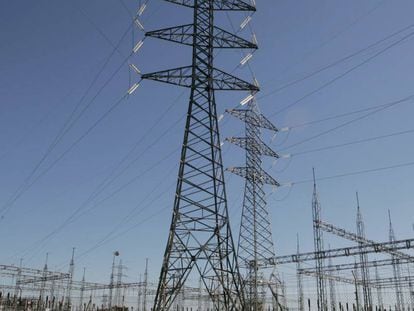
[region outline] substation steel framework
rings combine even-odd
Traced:
[[[313,168],[313,187],[312,206],[313,228],[315,257],[315,264],[317,272],[316,280],[317,284],[317,306],[319,311],[328,311],[328,305],[327,300],[326,283],[325,279],[323,276],[324,263],[324,258],[322,255],[324,252],[323,237],[323,233],[320,226],[321,214],[321,207],[317,191],[316,185],[315,172]]]
[[[146,33],[147,36],[192,46],[192,65],[142,75],[143,79],[153,80],[190,88],[190,97],[183,142],[171,224],[154,303],[154,311],[166,311],[170,308],[191,273],[199,275],[212,301],[215,310],[239,310],[244,308],[244,299],[241,281],[237,264],[237,259],[229,221],[217,115],[215,97],[215,90],[236,90],[254,92],[258,91],[258,87],[213,67],[214,48],[258,48],[255,44],[215,26],[214,21],[215,11],[255,11],[255,7],[240,0],[164,0],[172,3],[193,9],[193,23],[159,30]]]
[[[246,163],[244,167],[234,167],[228,168],[228,171],[245,178],[245,185],[242,212],[237,252],[239,265],[242,275],[246,298],[246,309],[254,311],[262,310],[264,305],[266,286],[266,279],[263,273],[263,268],[257,263],[264,259],[275,255],[274,246],[271,229],[270,217],[266,202],[266,195],[263,188],[265,184],[271,185],[277,187],[281,185],[262,168],[262,156],[266,156],[278,159],[279,155],[263,142],[261,138],[261,129],[266,129],[277,134],[278,130],[260,111],[253,93],[252,98],[248,101],[246,109],[235,109],[227,110],[228,113],[245,122],[245,137],[231,137],[226,140],[246,150]]]

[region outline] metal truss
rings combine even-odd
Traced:
[[[366,253],[362,252],[359,254],[360,260],[360,267],[362,284],[363,294],[364,310],[371,310],[373,305],[372,302],[372,298],[371,289],[369,285],[370,283],[370,278],[369,269],[367,266],[368,261],[368,257]],[[356,194],[357,202],[357,217],[356,219],[357,235],[363,239],[365,239],[365,225],[362,216],[361,209],[360,209],[358,193]],[[362,249],[364,243],[363,241],[359,241],[358,244]]]
[[[328,273],[338,271],[344,271],[348,270],[361,269],[361,265],[360,261],[355,263],[351,263],[339,264],[325,266],[323,271],[324,273]],[[389,266],[394,265],[395,261],[391,259],[385,259],[383,260],[369,261],[365,264],[367,268],[372,268],[384,266]],[[315,268],[300,268],[298,273],[302,273],[315,272]],[[404,264],[411,263],[414,261],[412,260],[402,259],[398,259],[397,261],[400,265]]]
[[[316,273],[317,291],[317,306],[319,311],[327,311],[328,307],[325,277],[324,279],[323,275],[323,271],[325,263],[324,257],[320,255],[324,253],[323,234],[320,226],[321,214],[321,207],[317,191],[316,184],[315,172],[313,169],[313,182],[312,211],[314,246],[315,253],[317,254],[315,260]]]
[[[198,74],[193,72],[193,66],[184,66],[186,67],[181,67],[142,75],[142,79],[153,80],[166,83],[189,88],[192,88],[194,82],[198,84],[210,83],[209,87],[213,90],[222,90],[255,91],[259,90],[256,86],[218,69],[212,68],[203,68]],[[209,75],[211,81],[206,81],[206,74]]]
[[[249,167],[231,167],[226,170],[230,172],[240,176],[246,179],[249,179],[259,181],[263,184],[267,184],[275,186],[280,186],[280,184],[271,176],[263,170],[264,169],[258,168],[253,170],[248,168]]]
[[[228,10],[233,11],[255,11],[256,9],[255,7],[243,1],[239,0],[213,0],[215,1],[211,1],[212,5],[211,9],[214,10],[220,10],[224,11]],[[184,6],[192,8],[195,8],[196,3],[200,1],[194,0],[166,0],[164,1],[170,2]]]
[[[151,37],[165,40],[190,46],[192,46],[193,42],[194,29],[193,24],[184,25],[162,29],[148,32],[144,35]],[[257,49],[257,45],[255,43],[248,41],[225,30],[220,28],[221,27],[214,26],[214,30],[213,45],[214,48],[240,48]]]
[[[259,154],[259,155],[263,155],[275,158],[279,158],[279,155],[273,150],[258,138],[255,140],[254,138],[248,137],[230,137],[225,140],[240,147],[245,149],[249,152],[253,152]]]
[[[247,110],[245,109],[227,109],[226,112],[253,126],[260,128],[267,129],[276,132],[278,131],[278,129],[275,125],[262,114],[258,112],[253,112],[251,113],[249,119],[246,114]]]
[[[279,186],[278,182],[266,172],[262,169],[262,156],[266,155],[271,157],[278,158],[278,154],[265,144],[261,139],[261,128],[265,126],[269,126],[277,131],[276,127],[263,117],[259,110],[258,106],[253,94],[247,104],[247,109],[243,110],[239,109],[237,114],[231,113],[245,122],[245,137],[231,137],[226,140],[246,150],[246,166],[228,168],[227,170],[245,179],[245,187],[241,221],[238,246],[238,255],[240,267],[242,268],[246,290],[247,300],[247,309],[255,311],[264,309],[265,287],[266,282],[261,267],[258,262],[270,256],[274,256],[274,246],[271,231],[271,226],[269,212],[266,204],[265,193],[263,189],[265,184]],[[261,124],[260,121],[265,121],[265,124]]]
[[[393,254],[392,257],[393,263],[392,268],[393,266],[393,271],[395,286],[394,286],[396,294],[396,310],[398,311],[402,311],[405,309],[404,296],[402,290],[402,288],[400,283],[401,277],[402,279],[401,274],[400,265],[398,265],[396,261],[398,257]],[[395,236],[392,224],[391,218],[390,211],[388,211],[389,217],[389,240],[392,244],[393,245],[396,243],[395,238]]]
[[[228,213],[215,97],[215,90],[233,90],[258,91],[258,87],[214,67],[214,48],[255,48],[254,44],[214,26],[215,10],[244,11],[255,11],[254,7],[240,0],[166,0],[166,1],[192,8],[194,24],[148,32],[147,36],[193,46],[192,65],[142,75],[142,78],[190,88],[190,95],[175,196],[171,225],[153,308],[154,311],[165,311],[170,309],[188,279],[200,279],[209,294],[214,310],[239,310],[244,308],[244,298],[240,276],[238,269],[236,252],[230,227]]]
[[[384,278],[380,278],[376,280],[371,280],[368,284],[369,287],[374,288],[394,288],[397,286],[408,287],[409,285],[414,283],[414,277],[410,276],[404,276],[397,282],[394,277]],[[356,284],[362,286],[364,281],[360,279],[355,280],[355,279],[346,277],[328,274],[324,274],[323,277],[328,280],[349,284]],[[301,275],[304,275],[312,277],[316,277],[317,275],[316,271],[302,271]]]
[[[375,241],[367,239],[356,234],[343,229],[331,224],[324,221],[319,221],[319,225],[322,230],[326,232],[331,233],[338,236],[346,239],[352,241],[359,243],[362,243],[366,245],[374,244],[378,244],[378,247],[381,247],[380,251],[386,253],[396,256],[396,258],[402,259],[413,260],[414,262],[414,257],[408,254],[401,252],[397,250],[391,246],[381,245],[381,243],[376,243]]]
[[[308,252],[299,254],[295,254],[282,256],[278,256],[266,259],[263,263],[269,266],[273,266],[278,264],[282,264],[295,263],[298,261],[313,261],[319,258],[328,258],[347,257],[359,255],[361,252],[370,253],[383,253],[385,249],[394,251],[395,250],[408,250],[413,248],[414,244],[414,239],[407,239],[403,240],[399,240],[392,242],[385,242],[379,243],[365,244],[362,248],[359,246],[355,246],[326,250],[320,253],[316,252]]]

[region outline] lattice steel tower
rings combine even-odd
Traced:
[[[326,311],[328,308],[327,304],[327,300],[326,281],[324,277],[324,254],[323,235],[322,231],[320,227],[321,217],[321,207],[317,191],[316,184],[315,172],[313,169],[313,178],[314,184],[312,200],[313,231],[314,237],[314,249],[316,253],[316,270],[317,274],[316,278],[317,282],[317,305],[319,311]]]
[[[192,47],[192,65],[143,75],[142,79],[149,79],[190,88],[191,92],[188,109],[171,225],[154,304],[154,311],[168,310],[191,274],[196,282],[200,276],[216,310],[241,310],[244,302],[234,245],[229,222],[226,197],[215,96],[215,90],[240,90],[253,92],[259,90],[256,86],[215,68],[213,64],[215,48],[257,48],[255,44],[247,41],[214,25],[215,11],[254,11],[255,7],[240,0],[164,0],[193,9],[193,23],[149,32],[145,35],[186,45]]]
[[[364,244],[365,243],[359,242],[359,245],[361,249],[360,257],[360,261],[362,282],[363,296],[364,310],[368,310],[368,311],[373,309],[372,298],[370,283],[370,277],[369,268],[367,267],[368,261],[368,255],[362,251]],[[356,219],[357,235],[365,240],[365,227],[360,207],[358,193],[356,193],[357,207],[357,217]]]
[[[401,270],[399,260],[395,255],[392,255],[392,260],[393,274],[395,283],[396,299],[396,310],[399,311],[405,311],[404,297],[402,288],[401,283],[402,276],[401,275]],[[391,217],[390,210],[388,210],[389,224],[389,241],[391,242],[395,242],[396,238],[394,232]]]
[[[266,203],[265,191],[263,190],[265,183],[274,186],[280,186],[276,180],[263,170],[262,165],[262,156],[267,156],[275,158],[279,158],[278,154],[265,144],[261,139],[261,129],[266,129],[276,133],[278,130],[260,111],[254,96],[251,96],[246,109],[236,109],[228,110],[229,113],[245,122],[245,137],[233,137],[226,139],[230,142],[246,150],[246,163],[245,167],[233,167],[228,169],[229,171],[245,178],[245,186],[241,222],[239,234],[238,251],[239,264],[243,271],[243,280],[246,287],[247,300],[249,309],[254,311],[263,309],[266,284],[259,262],[264,262],[266,258],[270,258],[275,256],[269,213]]]

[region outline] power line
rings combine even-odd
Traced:
[[[413,27],[414,27],[414,23],[407,26],[379,40],[369,45],[346,56],[336,60],[335,61],[316,70],[297,79],[295,79],[280,86],[273,90],[268,93],[264,94],[261,98],[266,97],[279,92],[291,86],[295,85],[308,79],[328,69],[335,67],[335,66],[353,58],[358,55],[370,50],[374,47],[403,32]]]
[[[110,77],[99,90],[92,99],[79,113],[75,118],[75,116],[77,111],[89,92],[95,84],[106,67],[116,50],[115,48],[107,58],[105,62],[86,90],[81,98],[77,103],[69,116],[50,145],[48,147],[46,151],[22,183],[16,190],[9,200],[0,208],[0,212],[3,214],[10,209],[17,200],[28,190],[29,190],[36,180],[38,180],[40,176],[44,175],[44,172],[48,171],[50,168],[47,169],[37,177],[30,183],[30,181],[41,166],[58,144],[74,125],[92,104],[97,97],[107,85],[119,71],[128,59],[132,53],[126,58],[114,73]],[[129,28],[124,33],[117,45],[118,46],[129,31],[129,30],[133,25],[132,23]]]
[[[347,146],[363,143],[368,142],[370,142],[382,139],[387,138],[398,136],[411,133],[414,133],[414,129],[410,130],[402,131],[383,135],[357,140],[345,143],[328,146],[302,151],[303,152],[298,152],[291,154],[292,157],[300,155],[328,150],[334,149]]]
[[[297,100],[272,114],[271,117],[273,117],[290,108],[300,103],[305,99],[317,93],[323,89],[333,84],[350,73],[361,67],[390,49],[402,43],[410,37],[414,35],[414,32],[412,32],[407,35],[382,49],[362,62],[354,66],[342,73],[338,75],[334,78],[321,85],[321,86],[307,93],[303,96]],[[268,95],[264,95],[258,98],[259,99],[263,98]]]
[[[334,179],[352,176],[371,173],[387,170],[397,169],[400,168],[414,166],[414,161],[410,161],[412,162],[409,162],[398,164],[375,168],[356,171],[339,174],[335,175],[317,178],[317,181],[321,181]],[[306,180],[302,180],[296,181],[291,183],[291,185],[296,185],[300,184],[313,182],[313,179],[304,179]]]
[[[364,112],[373,110],[389,105],[389,103],[384,103],[386,104],[375,105],[360,109],[351,111],[349,112],[338,114],[330,116],[320,119],[309,121],[298,124],[292,125],[294,126],[290,126],[284,127],[288,130],[304,127],[320,123],[327,121],[329,121],[340,118]]]
[[[414,95],[410,95],[402,99],[389,103],[389,104],[379,108],[375,110],[358,117],[350,120],[325,131],[321,132],[317,134],[300,141],[290,145],[280,150],[282,151],[295,147],[306,142],[308,142],[315,139],[332,132],[336,130],[344,127],[348,125],[356,122],[366,118],[386,109],[390,108],[397,105],[408,101],[414,98]]]
[[[180,118],[158,136],[151,144],[144,148],[142,152],[125,166],[121,172],[114,176],[115,173],[129,157],[138,146],[147,136],[161,121],[170,111],[174,105],[183,94],[179,95],[161,115],[156,121],[140,138],[106,178],[99,184],[88,198],[67,218],[63,222],[63,223],[49,233],[34,245],[40,245],[57,234],[65,227],[69,224],[74,222],[82,216],[91,211],[138,180],[144,175],[156,167],[176,153],[181,148],[177,148],[172,151],[152,165],[147,167],[143,172],[141,172],[119,187],[101,200],[96,203],[81,214],[79,214],[88,204],[108,187],[115,180],[127,170],[142,156],[158,143],[163,137],[182,121],[183,117]]]

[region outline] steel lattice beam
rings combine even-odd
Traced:
[[[355,263],[335,264],[324,267],[323,272],[326,273],[338,271],[344,271],[348,270],[359,269],[361,268],[361,262],[357,262]],[[394,264],[394,261],[391,259],[383,259],[385,260],[368,261],[366,265],[367,268],[372,268],[384,266],[390,266]],[[315,268],[302,268],[297,272],[302,273],[310,273],[315,272]],[[412,263],[413,261],[414,260],[403,259],[399,259],[397,264],[403,264]]]
[[[256,11],[255,7],[243,1],[239,0],[216,0],[212,1],[212,9],[215,10],[220,10],[227,11],[225,10],[234,11]],[[166,0],[164,1],[170,2],[184,6],[192,8],[196,7],[195,6],[195,2],[198,0]]]
[[[258,112],[254,114],[254,117],[247,118],[246,115],[247,110],[245,109],[228,109],[230,110],[226,110],[226,112],[236,117],[245,122],[257,127],[267,129],[276,132],[278,132],[278,128],[269,120],[262,114]]]
[[[147,37],[151,37],[191,46],[193,42],[194,28],[193,24],[188,24],[179,26],[166,28],[148,32],[145,34]],[[229,32],[225,30],[215,26],[213,40],[214,48],[226,48],[224,49],[232,48],[257,49],[257,45],[244,39]]]
[[[367,239],[356,234],[343,229],[331,224],[324,221],[319,221],[319,225],[322,230],[326,232],[331,233],[338,236],[346,239],[352,241],[359,243],[362,243],[366,245],[374,244],[378,244],[381,249],[380,251],[386,253],[393,255],[400,259],[414,260],[414,257],[403,252],[398,251],[391,246],[387,246],[383,245],[381,247],[381,243],[376,243],[375,241]]]
[[[193,87],[193,80],[201,84],[207,82],[205,76],[199,72],[199,74],[193,74],[193,66],[182,67],[150,73],[142,75],[142,79],[152,80],[166,83],[189,88]],[[214,90],[220,90],[227,91],[231,90],[246,91],[258,91],[258,87],[227,73],[215,68],[211,68],[211,83],[210,87]],[[203,72],[206,69],[202,69]]]
[[[368,253],[383,253],[385,249],[394,251],[395,250],[408,250],[413,248],[414,244],[414,239],[407,239],[403,240],[399,240],[394,242],[387,242],[367,244],[362,247],[358,246],[347,247],[334,249],[326,250],[322,252],[311,252],[281,256],[271,258],[267,258],[263,264],[270,266],[281,264],[295,263],[299,260],[300,261],[313,261],[319,258],[328,258],[347,257],[359,255],[361,252]]]

